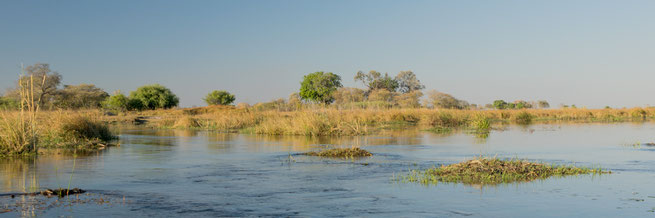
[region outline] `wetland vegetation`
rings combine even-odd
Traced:
[[[519,159],[504,159],[484,157],[479,157],[459,163],[430,168],[425,170],[413,170],[406,175],[401,175],[397,180],[405,182],[415,182],[427,185],[441,183],[461,183],[473,185],[493,185],[507,183],[526,182],[553,177],[559,177],[577,175],[592,174],[596,175],[605,174],[609,174],[612,172],[598,168],[590,168],[573,166],[555,165],[544,163],[535,163]]]

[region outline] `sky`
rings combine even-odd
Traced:
[[[365,87],[353,80],[356,72],[374,70],[394,75],[403,70],[412,70],[428,90],[434,89],[477,104],[487,104],[497,99],[514,100],[548,100],[552,106],[565,104],[591,108],[648,106],[655,105],[655,40],[655,1],[569,1],[474,1],[386,1],[382,0],[278,1],[158,1],[10,1],[3,1],[0,7],[0,91],[13,87],[20,71],[20,64],[49,63],[52,69],[63,75],[63,84],[92,83],[112,94],[116,90],[128,93],[143,85],[157,83],[168,87],[179,96],[182,107],[205,105],[201,99],[211,90],[226,90],[236,95],[236,102],[253,103],[288,97],[290,93],[297,92],[303,75],[318,71],[334,72],[342,77],[344,86]]]

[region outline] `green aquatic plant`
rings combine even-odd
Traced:
[[[488,132],[491,128],[491,123],[489,118],[481,114],[477,114],[470,120],[469,125],[470,127],[480,132]]]
[[[341,148],[325,149],[320,151],[303,153],[304,155],[313,156],[323,157],[338,158],[356,158],[372,156],[373,155],[369,152],[363,149],[361,149],[357,147],[354,147],[350,148]]]
[[[440,182],[489,185],[520,182],[525,182],[552,177],[587,174],[607,174],[612,172],[606,170],[572,166],[554,165],[542,163],[534,163],[523,160],[515,159],[503,159],[481,157],[455,164],[438,167],[434,167],[423,171],[417,170],[411,170],[407,175],[399,177],[398,180],[404,182],[415,182],[423,184],[436,184]]]

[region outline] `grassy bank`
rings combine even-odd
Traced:
[[[38,153],[40,149],[74,149],[79,150],[104,148],[108,143],[116,138],[109,129],[109,125],[93,113],[81,112],[72,113],[68,111],[39,112],[32,115],[25,112],[15,111],[0,111],[0,156],[15,155],[30,155]]]
[[[583,167],[554,165],[539,163],[534,163],[523,160],[506,160],[494,158],[478,158],[455,164],[438,167],[434,167],[423,171],[413,170],[408,175],[399,177],[399,180],[405,182],[415,182],[423,184],[436,184],[440,182],[451,183],[478,184],[482,184],[489,185],[506,183],[525,182],[552,177],[557,177],[586,174],[604,174],[612,172],[599,169],[592,169]]]
[[[655,109],[649,108],[614,109],[540,109],[508,110],[479,110],[417,109],[343,109],[321,108],[305,109],[293,111],[257,110],[246,108],[237,109],[232,107],[203,107],[203,108],[163,110],[121,113],[116,116],[104,116],[104,120],[119,123],[132,123],[139,119],[148,120],[147,125],[154,128],[205,129],[224,131],[236,131],[249,133],[275,135],[339,136],[348,135],[365,135],[374,133],[381,129],[405,128],[409,126],[416,126],[420,128],[440,133],[450,131],[454,129],[467,129],[480,132],[488,131],[494,124],[505,123],[528,124],[535,122],[563,121],[586,122],[619,122],[652,120],[655,116]]]

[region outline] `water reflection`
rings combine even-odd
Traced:
[[[89,189],[93,193],[117,193],[135,201],[126,208],[107,207],[90,209],[77,206],[64,209],[52,208],[45,211],[45,216],[96,216],[100,213],[109,216],[230,216],[346,216],[354,214],[400,216],[453,216],[459,213],[488,217],[515,217],[532,216],[537,209],[543,216],[643,216],[649,205],[635,203],[624,199],[648,199],[647,195],[655,192],[649,183],[655,173],[652,151],[623,146],[627,142],[653,142],[652,131],[655,127],[652,123],[594,124],[534,124],[529,126],[497,125],[490,132],[476,133],[455,130],[449,134],[437,134],[417,129],[384,132],[369,136],[323,137],[253,135],[206,131],[134,129],[121,129],[121,147],[110,147],[104,151],[77,157],[72,186]],[[393,175],[412,169],[420,169],[459,162],[480,155],[507,157],[517,157],[543,162],[608,168],[618,173],[599,178],[575,177],[556,178],[516,185],[507,185],[490,188],[475,187],[459,184],[441,184],[429,187],[409,184],[394,184],[390,181]],[[34,187],[51,188],[66,184],[70,178],[74,157],[64,152],[33,159],[0,159],[0,184],[3,193],[32,191]],[[375,155],[363,161],[349,161],[294,156],[294,163],[279,164],[292,154],[321,148],[326,146],[361,146]],[[601,205],[620,205],[621,210]]]

